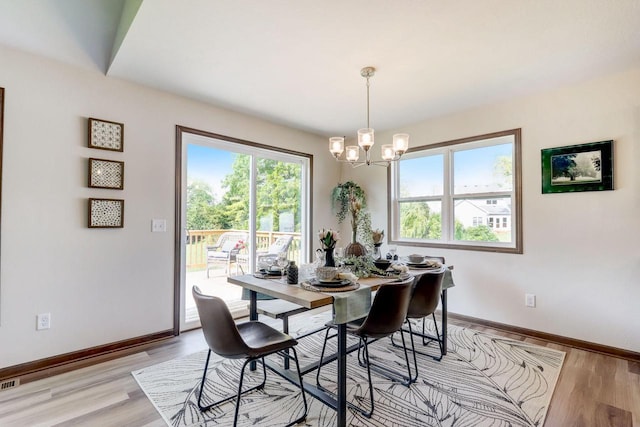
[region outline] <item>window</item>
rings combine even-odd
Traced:
[[[389,229],[393,244],[516,253],[522,253],[521,188],[521,168],[520,129],[506,131],[410,149],[399,162],[391,166],[390,181],[390,202],[391,210]]]

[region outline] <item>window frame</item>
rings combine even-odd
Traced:
[[[400,198],[399,168],[397,163],[393,163],[388,171],[387,177],[388,199],[388,216],[389,244],[401,246],[409,246],[507,253],[522,254],[523,250],[522,191],[522,169],[521,128],[517,128],[438,143],[410,148],[406,153],[419,153],[424,151],[425,155],[444,154],[445,158],[443,175],[444,187],[442,196],[432,196]],[[506,136],[513,137],[512,163],[513,167],[513,189],[506,192],[500,192],[465,194],[453,194],[453,152],[458,151],[463,147],[475,146],[476,147],[498,145],[483,141]],[[510,195],[512,199],[511,226],[513,242],[505,243],[467,241],[454,241],[455,216],[454,205],[455,199],[486,198],[496,195],[497,197]],[[400,238],[400,203],[415,201],[436,201],[441,200],[442,240],[431,240]],[[445,239],[446,235],[451,238]]]

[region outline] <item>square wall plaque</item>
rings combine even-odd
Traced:
[[[107,160],[103,159],[89,158],[89,187],[94,188],[123,189],[124,181],[124,162]]]
[[[124,125],[120,123],[97,119],[93,118],[89,118],[88,135],[88,146],[92,148],[100,149],[123,152],[124,134]]]
[[[124,206],[124,200],[120,199],[101,199],[89,198],[89,210],[88,224],[89,228],[123,228]]]

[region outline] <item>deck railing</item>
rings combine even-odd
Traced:
[[[187,271],[203,270],[206,266],[206,258],[207,246],[215,245],[220,235],[226,232],[241,232],[248,233],[247,230],[218,229],[216,230],[187,230],[186,258],[186,263]],[[289,259],[299,259],[300,253],[300,233],[278,232],[256,231],[256,251],[264,251],[281,236],[293,236],[291,244],[289,248]],[[243,251],[248,251],[248,248]]]

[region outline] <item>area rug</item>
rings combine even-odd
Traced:
[[[448,354],[439,362],[426,355],[418,355],[419,379],[408,388],[372,372],[375,403],[375,410],[371,419],[349,410],[347,424],[353,426],[542,426],[566,353],[552,349],[449,325]],[[169,426],[231,426],[233,421],[234,400],[203,413],[198,410],[197,396],[207,351],[200,352],[139,370],[132,373],[140,386]],[[298,388],[267,369],[267,382],[263,390],[248,393],[242,398],[238,426],[280,426],[298,418],[304,409]],[[206,402],[236,393],[241,362],[221,359],[212,355],[205,391]],[[366,370],[358,365],[356,352],[348,355],[348,401],[369,410],[369,394]],[[370,357],[377,362],[399,370],[405,367],[403,350],[393,347],[389,339],[383,339],[370,345]],[[336,426],[336,412],[307,394],[309,410],[305,426]],[[318,359],[325,333],[318,333],[299,339],[297,350],[302,366]],[[335,391],[336,362],[322,368],[320,381],[325,388]],[[293,335],[323,324],[329,318],[327,312],[304,319]],[[245,374],[245,385],[249,387],[261,380],[261,369]],[[416,341],[416,346],[427,353],[437,354],[437,344],[433,343],[425,347]],[[304,376],[306,382],[315,383],[315,370]],[[335,343],[330,341],[328,351],[335,350]],[[272,356],[272,360],[280,363],[278,356]]]

